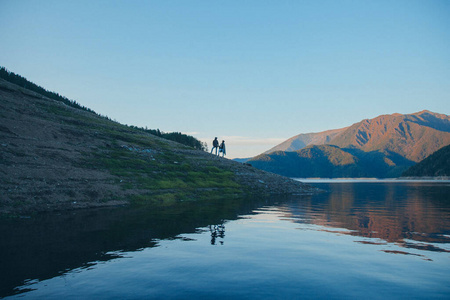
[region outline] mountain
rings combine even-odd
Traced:
[[[295,136],[264,153],[251,159],[248,163],[258,168],[287,176],[297,177],[398,177],[405,170],[442,147],[450,144],[450,116],[442,114],[438,114],[425,110],[417,113],[404,115],[400,114],[384,115],[371,119],[367,119],[344,128],[315,133],[302,134]]]
[[[0,78],[0,213],[16,214],[69,209],[133,204],[137,205],[152,204],[175,205],[181,201],[193,201],[203,199],[230,199],[257,194],[301,194],[317,192],[317,189],[284,177],[259,170],[243,164],[212,155],[204,151],[163,138],[141,129],[119,124],[53,92],[49,92],[20,77],[19,86]],[[185,136],[176,135],[170,138],[185,140]]]
[[[415,163],[393,153],[384,153],[376,151],[366,152],[356,149],[343,149],[337,146],[331,145],[312,145],[300,150],[291,152],[285,151],[279,151],[268,154],[262,154],[247,162],[257,168],[285,176],[303,178],[340,178],[345,177],[349,178],[370,177],[375,177],[379,178],[388,177],[396,177],[409,167]]]
[[[405,171],[402,175],[404,177],[425,177],[432,176],[430,177],[443,176],[450,176],[450,145],[449,145],[442,148],[412,167]]]
[[[362,150],[366,152],[373,151],[388,151],[396,153],[407,159],[418,162],[430,155],[442,147],[450,144],[450,116],[431,112],[425,110],[417,113],[402,115],[400,114],[384,115],[368,120],[364,120],[351,126],[333,139],[330,143],[343,148],[354,148]]]
[[[403,114],[382,115],[372,119],[366,119],[345,128],[332,130],[316,133],[301,134],[293,137],[286,141],[276,146],[265,153],[269,153],[275,151],[294,151],[299,150],[309,145],[322,145],[326,144],[339,146],[341,148],[348,148],[359,149],[366,152],[375,151],[387,151],[396,153],[409,160],[418,162],[430,155],[442,147],[450,144],[450,118],[448,115],[435,113],[425,110],[417,113],[401,115]]]
[[[294,151],[299,150],[306,147],[310,145],[321,145],[330,143],[335,137],[347,129],[349,127],[337,129],[316,133],[312,133],[300,134],[293,137],[289,139],[263,153],[268,154],[277,151]]]

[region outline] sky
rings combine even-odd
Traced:
[[[214,136],[226,141],[228,158],[251,157],[261,153],[297,134],[341,128],[382,114],[411,113],[426,110],[450,115],[450,1],[427,0],[327,1],[318,0],[304,1],[218,1],[170,1],[100,1],[0,0],[0,65],[49,90],[57,92],[121,123],[171,132],[175,131],[190,134],[211,145]]]

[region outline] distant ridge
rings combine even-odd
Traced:
[[[268,154],[262,154],[247,162],[254,167],[285,176],[303,178],[375,178],[398,177],[401,173],[415,163],[393,153],[384,153],[375,151],[371,152],[366,152],[355,149],[343,149],[337,146],[331,145],[310,145],[300,150],[292,152],[279,151]]]
[[[423,160],[419,163],[413,166],[404,172],[403,172],[402,176],[407,177],[431,177],[446,176],[450,176],[450,145],[449,145],[442,148]]]
[[[400,114],[382,115],[372,119],[365,119],[348,127],[316,133],[299,134],[248,161],[252,165],[258,168],[280,174],[293,177],[397,177],[408,168],[427,157],[441,148],[450,144],[450,119],[448,115],[436,113],[426,110],[411,114]]]
[[[335,137],[347,129],[349,127],[345,127],[345,128],[330,130],[325,131],[316,133],[310,133],[300,134],[293,137],[270,149],[264,153],[268,154],[277,151],[294,151],[299,150],[307,146],[312,145],[321,145],[330,143]]]

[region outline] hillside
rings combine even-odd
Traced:
[[[407,160],[406,160],[394,154],[377,152],[366,152],[355,149],[343,149],[333,145],[312,145],[297,151],[290,152],[280,151],[267,154],[262,154],[250,160],[249,163],[255,167],[264,170],[291,177],[306,178],[339,178],[346,177],[350,178],[367,177],[396,177],[409,167],[415,163]]]
[[[138,129],[116,123],[91,111],[53,99],[0,79],[0,192],[0,213],[18,213],[129,204],[144,204],[149,202],[172,203],[179,201],[191,201],[201,198],[225,198],[259,194],[305,194],[317,192],[315,188],[226,159],[159,137]]]
[[[442,148],[412,167],[405,171],[402,175],[404,177],[427,177],[450,176],[450,145]]]
[[[341,148],[348,148],[359,149],[366,152],[374,151],[395,153],[411,161],[418,162],[430,155],[442,147],[450,144],[450,117],[447,115],[435,113],[426,110],[412,114],[400,114],[384,115],[371,119],[364,120],[345,128],[316,133],[302,134],[296,136],[276,146],[265,153],[269,153],[273,151],[294,151],[299,150],[309,145],[321,145],[326,144],[339,146]]]

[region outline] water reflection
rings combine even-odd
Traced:
[[[156,205],[145,207],[84,210],[62,213],[51,213],[9,220],[0,220],[0,297],[24,291],[14,289],[28,282],[40,281],[54,277],[75,269],[86,269],[99,262],[121,257],[121,253],[159,246],[157,240],[176,239],[182,233],[196,233],[199,228],[211,225],[211,244],[223,244],[225,233],[224,220],[232,220],[243,214],[250,213],[254,208],[271,203],[269,199],[242,198],[244,199],[225,199],[191,202],[181,202],[174,205]]]
[[[360,278],[362,269],[367,270],[367,282],[374,283],[370,269],[381,264],[386,265],[377,278],[380,286],[385,286],[384,273],[393,271],[384,256],[417,258],[430,261],[426,252],[449,252],[450,234],[450,185],[439,183],[321,183],[315,185],[330,192],[304,198],[266,199],[225,199],[196,202],[181,202],[174,205],[156,205],[143,208],[125,208],[78,211],[62,214],[45,214],[23,219],[0,220],[0,297],[24,292],[46,279],[62,277],[66,274],[80,273],[89,276],[85,269],[95,269],[96,264],[126,255],[134,258],[124,262],[110,265],[111,269],[122,264],[126,267],[114,273],[96,269],[101,274],[118,274],[117,279],[120,283],[124,278],[137,284],[131,288],[132,292],[151,283],[164,295],[174,292],[162,290],[169,283],[179,282],[179,289],[197,291],[209,288],[216,290],[228,282],[229,291],[240,292],[243,298],[248,297],[247,288],[269,295],[275,291],[272,287],[282,289],[290,285],[294,291],[302,284],[302,291],[309,289],[312,295],[322,290],[324,282],[337,290],[347,278]],[[325,235],[318,231],[331,232],[334,240],[343,243],[335,248],[321,238]],[[348,249],[360,251],[359,261],[354,265],[354,257],[348,260]],[[339,235],[354,236],[349,242],[353,247],[339,240]],[[361,248],[377,249],[377,255],[361,253]],[[175,240],[171,250],[160,246],[168,240]],[[214,276],[218,285],[210,285],[201,274],[207,278]],[[342,266],[330,273],[330,262]],[[101,286],[114,290],[114,284],[101,282]],[[364,283],[360,290],[363,295],[367,287]],[[348,267],[358,265],[351,274]],[[311,279],[315,285],[306,285]],[[430,275],[429,283],[436,279]],[[296,295],[289,292],[286,298]],[[241,290],[235,285],[241,283]],[[177,274],[183,278],[173,278]],[[98,277],[96,283],[104,278]],[[365,263],[368,267],[360,268]]]
[[[225,232],[225,226],[222,222],[221,224],[215,225],[209,225],[209,229],[211,234],[211,245],[216,245],[218,238],[219,240],[219,244],[222,245],[224,244]]]
[[[372,239],[379,239],[383,241],[360,241],[367,244],[394,243],[402,247],[429,251],[446,252],[450,251],[441,245],[450,243],[450,184],[441,183],[397,182],[348,182],[344,183],[319,183],[315,185],[330,192],[312,197],[306,201],[284,203],[283,208],[285,216],[295,222],[313,224],[321,226],[322,230],[330,230],[330,228],[345,228],[340,233]]]

